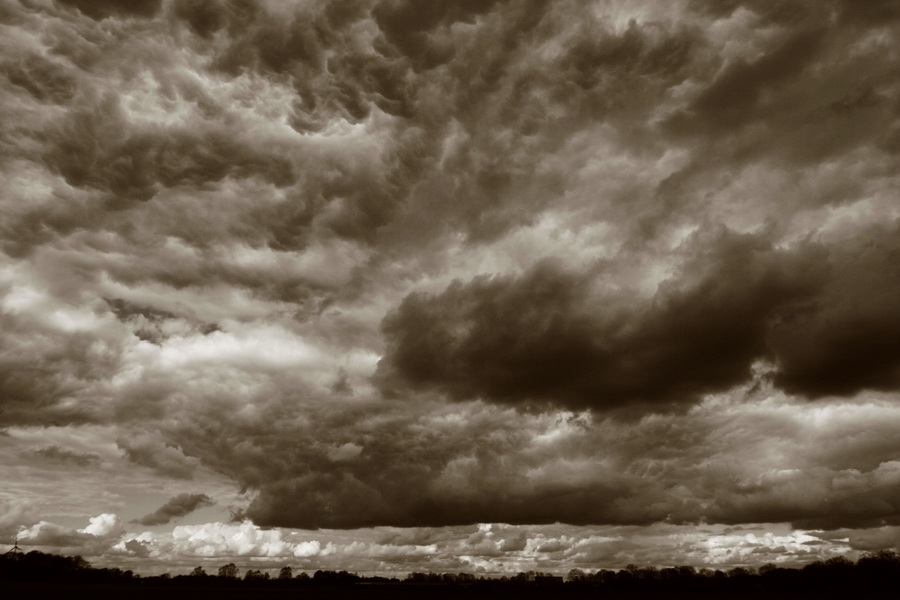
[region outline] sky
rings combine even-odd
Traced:
[[[899,548],[900,522],[900,5],[889,1],[635,0],[561,1],[265,0],[0,0],[0,542],[150,574],[236,563],[241,568],[342,569],[363,574],[464,571],[488,576],[643,566],[796,566],[836,556]]]

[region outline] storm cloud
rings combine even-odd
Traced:
[[[431,385],[462,399],[483,398],[512,403],[543,399],[569,408],[606,410],[630,403],[660,403],[697,400],[707,393],[722,391],[749,379],[755,361],[775,363],[775,381],[788,391],[810,398],[853,394],[865,389],[897,390],[900,359],[892,342],[898,331],[900,280],[891,258],[900,250],[897,224],[859,231],[860,238],[829,246],[804,242],[788,250],[775,249],[763,236],[726,234],[688,238],[678,250],[687,256],[678,273],[661,282],[652,296],[636,301],[634,295],[606,292],[603,264],[589,272],[568,272],[559,263],[542,263],[515,277],[482,277],[465,284],[458,281],[439,294],[411,294],[382,324],[389,347],[379,368],[387,389],[398,379],[417,385]]]
[[[167,524],[173,520],[187,515],[202,507],[209,506],[213,504],[212,500],[205,494],[181,494],[172,498],[153,512],[135,520],[136,523],[147,526],[154,526]]]
[[[900,370],[900,213],[897,208],[900,143],[900,12],[889,2],[710,1],[606,2],[344,0],[315,2],[161,0],[129,3],[74,1],[1,3],[0,12],[0,403],[0,536],[157,568],[189,556],[241,556],[357,570],[402,570],[413,564],[452,570],[624,565],[629,562],[800,563],[844,551],[896,547]],[[201,507],[214,522],[163,527]]]

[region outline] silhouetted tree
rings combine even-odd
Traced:
[[[696,569],[692,566],[681,566],[677,568],[678,573],[681,578],[692,578],[696,576]]]
[[[884,590],[892,589],[900,578],[900,554],[885,550],[866,554],[855,564],[844,556],[811,563],[800,569],[779,567],[774,564],[764,565],[758,569],[738,567],[727,572],[687,567],[670,567],[662,568],[630,566],[619,571],[601,570],[592,573],[572,568],[567,578],[573,589],[584,591],[596,587],[596,597],[642,598],[647,597],[732,597],[735,593],[753,597],[852,597],[882,597]],[[0,555],[0,582],[47,581],[114,584],[124,593],[133,586],[157,586],[157,590],[174,589],[173,584],[186,583],[193,587],[224,586],[222,581],[204,577],[205,571],[199,565],[187,575],[180,575],[170,582],[169,573],[142,579],[133,577],[133,573],[115,568],[93,568],[83,558],[54,555],[33,551],[23,555]],[[507,589],[527,594],[528,590],[562,584],[561,578],[530,570],[510,578],[485,579],[466,573],[411,573],[406,581],[415,585],[450,586],[472,586],[474,591]],[[350,586],[359,582],[374,583],[389,583],[398,581],[379,577],[360,577],[352,573],[319,570],[312,579],[303,571],[293,579],[306,582],[303,586]],[[269,573],[249,568],[243,579],[261,588],[270,577]],[[219,576],[236,580],[232,585],[237,586],[238,569],[233,562],[218,569]],[[280,580],[290,580],[293,574],[292,567],[282,567],[278,574]]]
[[[265,580],[269,579],[269,573],[264,573],[259,570],[252,570],[248,569],[244,577],[244,581],[258,581]]]
[[[531,570],[526,572],[521,572],[511,578],[511,581],[521,582],[519,583],[533,582],[536,575],[535,571]]]
[[[344,570],[338,572],[317,570],[313,576],[313,582],[317,584],[338,585],[350,585],[355,583],[360,579],[356,574],[351,574]]]
[[[867,583],[874,586],[883,585],[889,585],[889,582],[895,581],[900,574],[900,555],[893,551],[885,550],[875,552],[865,553],[857,562],[856,569]]]
[[[843,556],[836,556],[826,560],[825,563],[826,566],[837,568],[842,568],[851,567],[855,564],[850,560]]]
[[[896,552],[888,550],[879,550],[881,551],[866,553],[858,560],[857,565],[862,568],[896,568],[900,567],[900,555]]]

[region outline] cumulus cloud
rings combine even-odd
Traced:
[[[211,506],[214,502],[205,494],[188,494],[186,493],[175,496],[161,506],[156,510],[140,518],[135,520],[136,523],[148,526],[163,525],[168,523],[177,518],[185,516],[198,509],[207,506]]]
[[[319,554],[320,545],[317,541],[293,543],[283,539],[283,534],[277,530],[262,530],[248,521],[238,524],[211,523],[202,525],[186,525],[176,527],[172,533],[173,540],[186,550],[200,556],[262,556],[267,557],[290,556],[302,557]]]
[[[90,518],[87,526],[81,529],[77,529],[45,521],[41,521],[18,531],[18,537],[25,545],[56,553],[68,553],[91,556],[101,555],[110,550],[124,533],[124,529],[118,516],[110,513],[105,513]]]

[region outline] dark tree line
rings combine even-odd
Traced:
[[[124,571],[117,568],[93,568],[90,563],[80,556],[63,556],[32,551],[27,553],[8,553],[0,557],[0,580],[7,581],[14,580],[37,581],[49,580],[70,581],[125,581],[133,579],[135,575],[129,570]]]
[[[116,586],[242,587],[270,587],[279,589],[322,586],[327,588],[356,586],[358,590],[378,584],[395,587],[402,596],[404,589],[456,589],[487,594],[517,593],[530,589],[580,597],[617,596],[655,597],[660,595],[737,596],[802,596],[815,593],[817,597],[842,596],[851,597],[893,596],[900,581],[900,555],[892,551],[869,552],[855,562],[843,557],[815,562],[798,569],[784,568],[770,563],[757,569],[737,568],[726,571],[685,567],[663,568],[630,566],[617,571],[603,569],[595,572],[572,569],[565,579],[550,574],[531,571],[509,577],[485,578],[466,573],[412,573],[402,580],[379,577],[364,577],[344,571],[318,570],[311,576],[303,571],[295,575],[289,566],[282,567],[277,576],[253,568],[242,572],[233,562],[222,566],[215,575],[209,574],[201,567],[194,568],[189,575],[141,577],[120,569],[94,568],[80,556],[71,557],[33,552],[0,555],[0,581],[19,582],[111,584]]]
[[[743,595],[773,595],[798,597],[812,594],[818,597],[869,597],[886,595],[893,598],[900,580],[900,554],[891,550],[864,554],[856,563],[842,556],[811,563],[799,569],[780,567],[774,564],[766,564],[757,569],[738,567],[727,571],[688,567],[664,568],[629,566],[620,571],[600,570],[590,574],[574,568],[567,576],[567,587],[598,587],[613,593],[636,593],[640,595],[653,595],[663,593],[736,596]]]

